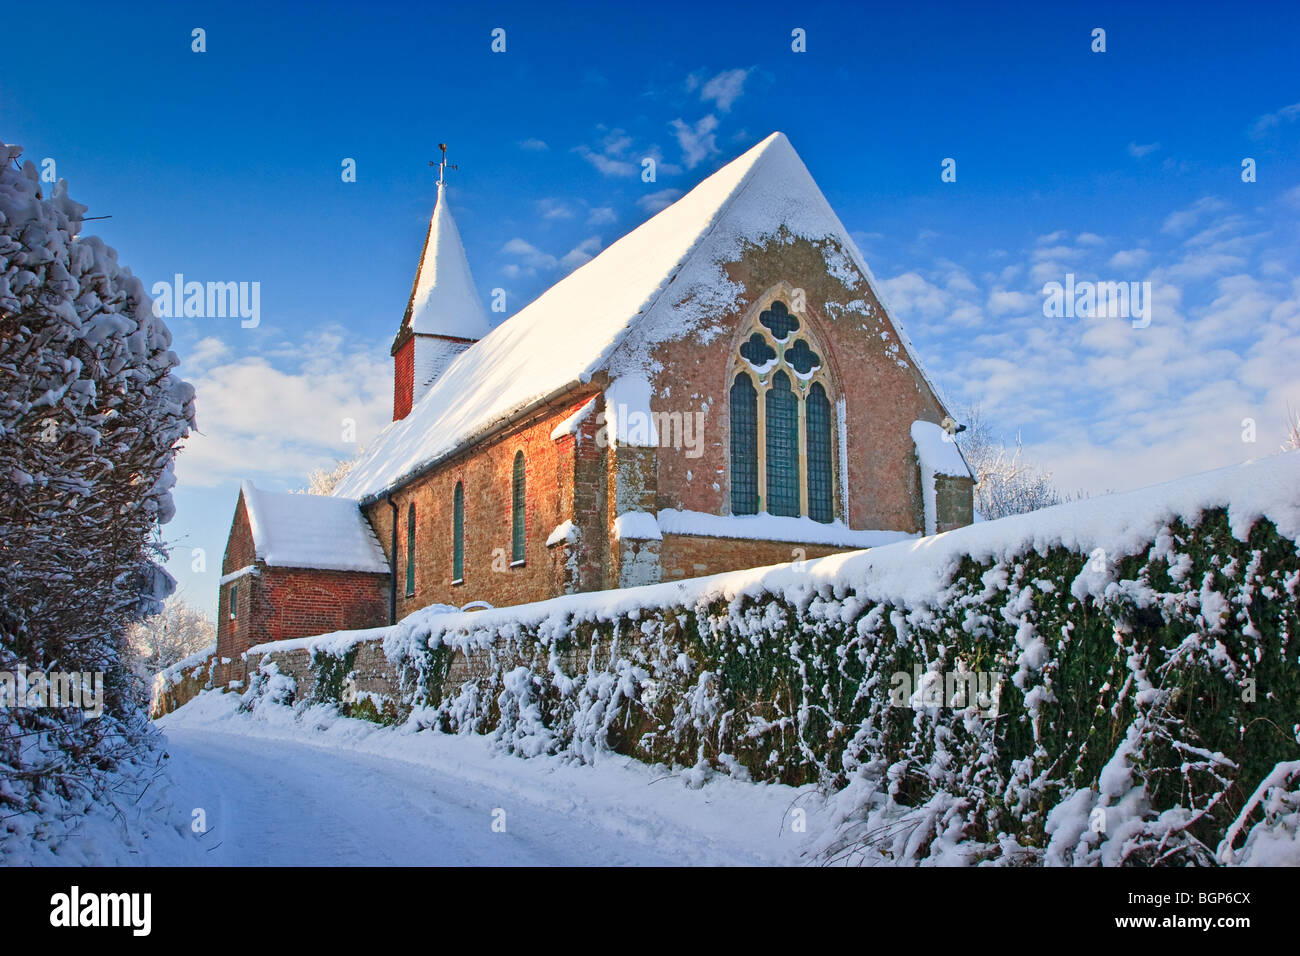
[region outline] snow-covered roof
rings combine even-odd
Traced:
[[[241,489],[252,533],[256,557],[270,566],[383,573],[390,571],[381,546],[355,500],[317,495],[270,492],[257,489],[251,481],[244,480]]]
[[[369,501],[472,440],[488,433],[510,417],[603,371],[630,393],[651,393],[636,386],[655,370],[649,366],[653,346],[708,327],[735,305],[743,289],[728,278],[722,264],[738,259],[745,244],[778,238],[835,239],[850,261],[830,262],[831,272],[851,286],[858,285],[854,265],[880,300],[878,287],[859,251],[784,134],[774,133],[700,183],[693,190],[568,275],[457,358],[404,419],[391,423],[370,445],[366,453],[332,493]],[[910,361],[924,375],[897,320],[893,321]]]
[[[489,333],[491,325],[474,283],[462,242],[445,197],[444,186],[439,184],[435,206],[403,324],[416,333],[430,333],[469,339],[481,339]]]

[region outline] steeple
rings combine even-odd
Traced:
[[[446,144],[439,144],[442,151],[435,204],[406,311],[392,348],[395,366],[394,389],[394,421],[403,418],[456,356],[490,331],[491,326],[473,280],[465,252],[445,196],[445,171],[457,168],[446,163]]]

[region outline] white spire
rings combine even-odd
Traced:
[[[447,204],[444,184],[439,180],[437,198],[404,322],[414,332],[477,340],[489,334],[491,325],[475,286],[460,236]]]

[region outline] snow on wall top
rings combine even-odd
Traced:
[[[950,438],[940,426],[928,421],[914,421],[910,431],[922,469],[932,475],[940,475],[956,477],[973,477],[955,442]]]
[[[875,282],[855,245],[784,134],[777,132],[717,171],[687,194],[566,276],[456,359],[406,417],[384,430],[333,493],[367,502],[469,441],[487,433],[508,417],[604,370],[629,393],[649,398],[650,350],[657,344],[698,330],[706,339],[717,316],[734,306],[742,289],[728,280],[722,264],[737,259],[745,243],[771,240],[785,227],[789,235],[812,240],[834,238],[848,259],[828,262],[832,273],[852,288],[860,284],[854,265],[880,299]],[[894,321],[908,358],[920,373],[908,339]]]
[[[798,603],[828,587],[838,591],[851,586],[862,599],[904,605],[916,609],[940,607],[947,599],[946,588],[964,560],[1010,562],[1031,551],[1044,553],[1057,546],[1092,557],[1072,584],[1072,594],[1104,595],[1116,580],[1118,559],[1151,547],[1168,549],[1172,542],[1165,530],[1177,518],[1195,524],[1207,509],[1226,508],[1232,534],[1243,541],[1258,518],[1270,519],[1283,537],[1300,542],[1300,451],[1294,451],[1133,491],[1097,497],[967,526],[943,534],[805,561],[630,588],[567,595],[539,602],[472,613],[415,612],[393,627],[343,633],[384,639],[386,648],[416,642],[462,639],[456,635],[510,633],[519,627],[539,626],[542,634],[571,634],[575,617],[610,621],[648,607],[736,602],[774,592]],[[341,635],[301,638],[301,646],[314,647]],[[290,646],[282,642],[255,649],[269,652]]]
[[[404,322],[414,332],[446,335],[470,339],[481,339],[489,333],[491,325],[474,282],[460,236],[446,201],[443,184],[439,184],[435,206]]]
[[[356,500],[327,496],[260,491],[246,479],[241,488],[252,533],[256,557],[271,566],[383,573],[389,573],[389,567],[381,547]]]

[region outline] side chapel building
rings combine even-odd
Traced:
[[[940,426],[949,416],[898,325],[882,306],[869,268],[785,135],[776,132],[554,285],[511,318],[492,328],[475,286],[441,183],[406,311],[393,344],[393,419],[329,496],[275,493],[242,486],[224,558],[219,599],[218,655],[233,659],[253,644],[337,630],[385,625],[431,603],[515,605],[570,593],[674,580],[866,547],[972,522],[972,477]]]

